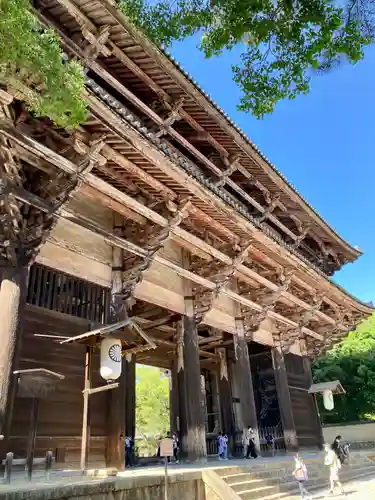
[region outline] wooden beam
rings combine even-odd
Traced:
[[[147,330],[153,328],[157,328],[161,326],[164,326],[177,321],[180,319],[180,315],[172,314],[154,321],[152,321],[147,323],[143,326],[143,330]]]
[[[334,239],[339,245],[344,247],[352,255],[358,256],[355,250],[330,228],[326,222],[307,204],[294,188],[290,186],[272,166],[267,162],[250,142],[215,106],[181,71],[175,63],[169,59],[149,40],[140,33],[119,10],[112,0],[100,0],[102,7],[117,21],[118,25],[123,27],[123,33],[130,35],[133,39],[145,52],[152,59],[164,70],[169,77],[176,82],[186,94],[220,126],[224,133],[228,135],[243,152],[259,166],[259,168],[267,174],[272,182],[283,192],[305,213],[320,227],[324,229],[330,237]]]
[[[237,224],[245,232],[264,244],[271,250],[288,262],[288,265],[301,268],[307,268],[311,273],[311,268],[297,257],[292,254],[288,254],[280,245],[264,234],[264,232],[254,226],[236,210],[223,201],[217,196],[211,193],[196,180],[183,170],[175,165],[173,161],[166,155],[152,145],[137,131],[110,110],[95,96],[91,94],[89,94],[88,98],[92,113],[104,123],[113,128],[118,135],[131,142],[134,147],[156,166],[160,168],[163,172],[175,181],[184,186],[189,186],[190,192],[206,203],[217,211],[230,219]]]
[[[224,172],[219,169],[206,157],[201,153],[182,136],[169,126],[164,124],[160,125],[174,138],[190,151],[193,155],[201,161],[214,173],[218,176],[220,180],[218,185],[222,185],[226,183],[233,189],[262,213],[268,217],[287,234],[294,240],[298,237],[268,211],[267,213],[267,207],[264,207],[242,189],[233,181],[229,178],[231,174],[237,168],[246,178],[250,179],[251,175],[241,166],[237,160]],[[114,55],[157,94],[171,110],[173,105],[172,98],[128,56],[110,40],[109,45]],[[193,128],[197,131],[205,134],[207,141],[216,148],[225,159],[229,157],[228,152],[192,117],[189,114],[183,107],[179,107],[179,115]],[[155,119],[154,113],[149,107],[149,116]],[[127,97],[130,96],[126,91]]]
[[[77,175],[77,169],[75,165],[66,159],[34,140],[28,137],[6,124],[4,126],[0,132],[10,139],[15,141],[21,146],[40,158],[54,165],[67,173]],[[82,177],[82,181],[92,189],[92,194],[96,190],[108,197],[121,204],[125,204],[133,209],[140,215],[165,227],[167,223],[166,219],[145,206],[92,175],[92,173]],[[205,250],[207,254],[219,259],[228,264],[232,263],[231,259],[221,252],[208,245],[198,238],[177,227],[172,230],[176,236],[188,242],[197,248],[201,247]],[[273,284],[245,266],[241,264],[238,269],[239,272],[245,274],[271,289],[277,289],[277,285]],[[303,302],[289,294],[285,296],[291,300],[303,304]],[[320,312],[319,315],[323,320],[329,317]],[[343,298],[349,299],[346,295],[342,293]],[[273,313],[275,318],[281,317]],[[307,303],[304,307],[308,309]]]
[[[128,241],[124,238],[115,235],[105,230],[89,219],[85,217],[77,215],[70,211],[62,208],[59,213],[54,215],[65,219],[75,224],[102,236],[109,244],[144,258],[148,258],[149,254],[146,250]],[[216,283],[202,277],[159,255],[155,254],[152,260],[175,271],[178,275],[206,288],[213,291],[217,289]],[[254,302],[240,295],[233,292],[232,290],[223,288],[220,292],[224,295],[234,300],[255,311],[262,312],[262,307]],[[269,314],[270,317],[274,317],[283,323],[296,327],[297,323],[271,311]],[[323,338],[321,335],[304,328],[305,332],[317,338]],[[32,194],[33,203],[35,203],[35,196]]]
[[[114,88],[151,118],[155,123],[162,127],[165,126],[164,121],[152,110],[132,93],[129,89],[125,87],[100,65],[92,60],[85,60],[85,57],[80,48],[70,40],[69,46],[74,46],[76,54],[80,56],[93,71],[103,78]],[[166,128],[169,134],[174,138],[212,171],[216,175],[220,178],[223,172],[174,129],[168,125]],[[96,32],[96,27],[88,19],[82,11],[69,0],[57,0],[71,12],[75,12],[80,20],[81,25],[87,29],[91,29]],[[260,211],[264,213],[265,209],[236,184],[235,182],[228,178],[226,182],[237,192]],[[295,240],[296,236],[276,218],[270,215],[270,219],[291,237]],[[65,35],[62,39],[66,39]],[[187,114],[185,111],[185,118]]]

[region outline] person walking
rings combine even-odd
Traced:
[[[258,457],[256,450],[255,441],[255,433],[253,429],[252,429],[250,425],[247,430],[245,429],[244,433],[243,442],[245,450],[245,455],[246,459],[250,459],[250,456],[255,459]]]
[[[295,460],[293,475],[297,482],[298,483],[301,496],[301,499],[312,499],[312,497],[309,493],[305,487],[305,485],[308,480],[308,476],[307,467],[298,453],[294,458],[294,462]]]
[[[346,462],[349,457],[349,444],[342,441],[342,439],[341,435],[338,435],[333,442],[332,447],[333,450],[340,461],[340,462],[342,466]]]
[[[329,468],[330,474],[330,491],[332,495],[334,492],[335,486],[339,487],[341,495],[346,495],[339,479],[339,472],[341,468],[341,464],[340,460],[335,452],[329,444],[325,444],[324,448],[326,453],[324,464]]]

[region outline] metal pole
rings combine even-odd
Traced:
[[[165,485],[164,496],[164,500],[168,500],[168,457],[164,457],[165,463]]]
[[[86,346],[85,367],[85,376],[83,396],[83,409],[82,432],[81,450],[81,454],[80,467],[83,474],[87,468],[88,451],[89,447],[90,438],[89,417],[89,392],[91,385],[91,369],[92,351],[90,346]]]

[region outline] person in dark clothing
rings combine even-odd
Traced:
[[[127,436],[125,439],[125,463],[126,467],[132,467],[133,465],[133,442],[131,438]]]
[[[348,459],[349,453],[349,446],[348,444],[343,442],[342,439],[341,435],[337,435],[332,445],[332,448],[336,455],[340,461],[341,464],[345,464],[343,463]]]
[[[253,429],[249,426],[247,430],[246,441],[247,446],[246,453],[246,458],[249,460],[250,456],[255,459],[258,457],[256,450],[255,441],[255,433]]]
[[[179,464],[179,440],[176,434],[174,434],[172,435],[173,445],[173,451],[176,465],[177,464]]]

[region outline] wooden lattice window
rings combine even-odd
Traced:
[[[109,289],[39,264],[34,264],[30,269],[27,299],[27,303],[40,307],[99,323],[107,323],[109,314],[110,298],[110,291]]]

